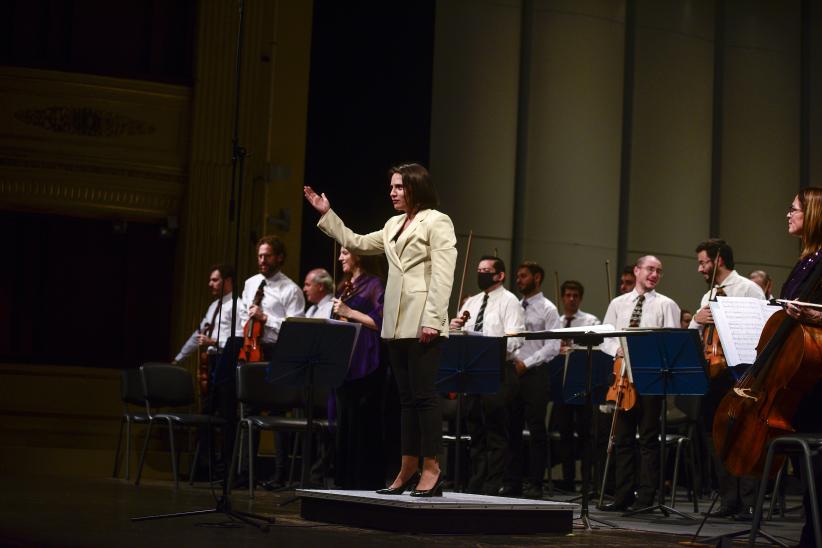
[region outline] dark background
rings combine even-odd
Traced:
[[[161,237],[159,224],[129,222],[125,232],[112,221],[36,213],[0,212],[0,242],[6,257],[0,280],[0,362],[132,367],[149,360],[168,360],[177,349],[171,348],[169,312],[173,298],[175,239]],[[388,196],[388,167],[411,160],[428,164],[435,1],[349,2],[318,0],[314,4],[305,181],[329,196],[335,209],[353,230],[364,232],[378,230],[393,213]],[[194,79],[196,0],[4,0],[0,2],[0,64],[191,85]],[[302,231],[301,274],[317,266],[332,269],[332,242],[315,227],[318,215],[306,206]]]

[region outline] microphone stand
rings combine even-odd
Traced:
[[[236,49],[235,72],[235,97],[234,128],[232,142],[232,171],[231,194],[229,202],[229,223],[235,222],[235,235],[234,258],[235,272],[239,272],[240,217],[244,168],[246,149],[239,144],[240,86],[241,81],[242,51],[244,32],[244,0],[239,0],[239,19]],[[257,528],[263,532],[269,532],[269,525],[275,523],[275,516],[266,516],[235,510],[232,507],[229,491],[229,485],[234,476],[229,464],[223,484],[221,496],[217,500],[216,507],[211,509],[190,511],[132,518],[132,521],[142,521],[219,513]],[[232,299],[232,318],[231,339],[236,336],[237,307],[238,295],[237,288],[233,288]],[[232,354],[226,361],[231,374],[234,374],[237,366],[237,354]],[[232,347],[226,340],[226,348]]]

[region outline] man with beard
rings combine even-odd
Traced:
[[[250,317],[263,323],[262,344],[263,357],[266,361],[272,358],[282,323],[286,317],[301,316],[305,308],[304,296],[298,285],[280,271],[285,260],[286,253],[284,243],[276,236],[263,236],[257,244],[257,258],[259,273],[246,280],[242,295],[243,307],[239,309],[240,325],[244,327]],[[255,297],[261,287],[263,291],[260,305],[255,304]]]
[[[639,396],[633,408],[619,414],[616,435],[616,465],[614,502],[603,507],[607,511],[636,511],[653,505],[659,482],[660,467],[659,454],[659,439],[662,396]],[[639,258],[633,270],[636,281],[634,289],[611,300],[602,323],[612,325],[618,330],[634,327],[656,328],[660,327],[679,328],[680,309],[673,300],[656,292],[656,287],[663,275],[662,264],[658,258],[650,255]],[[640,465],[639,486],[636,499],[634,495],[635,449],[637,431],[639,433]],[[606,338],[600,349],[613,356],[623,353],[617,338]]]
[[[732,248],[722,239],[710,239],[700,243],[696,248],[697,270],[710,286],[712,279],[714,284],[702,297],[699,309],[690,322],[689,328],[698,329],[704,337],[704,331],[713,321],[709,303],[716,296],[765,298],[763,291],[755,282],[740,275],[734,269],[734,260]],[[702,415],[706,432],[708,450],[715,468],[719,484],[720,508],[710,513],[711,517],[732,518],[741,520],[752,519],[752,511],[756,498],[757,481],[752,478],[741,478],[730,475],[717,455],[710,437],[715,411],[723,396],[734,386],[734,379],[726,365],[717,377],[710,379],[708,392],[703,401]]]
[[[467,491],[478,494],[499,495],[505,470],[508,444],[507,404],[517,371],[515,363],[516,353],[523,341],[518,338],[507,338],[506,361],[501,364],[503,371],[503,381],[499,391],[493,395],[470,395],[467,399],[466,427],[471,438],[471,455],[472,471]],[[457,318],[451,320],[449,329],[479,332],[486,336],[501,337],[507,333],[520,332],[525,329],[523,309],[515,295],[502,286],[506,276],[504,261],[496,257],[483,255],[477,269],[477,279],[481,292],[467,299],[459,311]],[[471,315],[466,322],[462,317],[466,311]]]
[[[543,495],[542,485],[547,457],[547,434],[545,419],[549,398],[548,387],[549,379],[547,363],[559,353],[560,340],[526,340],[516,353],[513,361],[516,375],[511,377],[511,382],[508,406],[508,436],[509,446],[506,475],[503,486],[499,493],[502,496],[517,496],[522,495],[526,498],[541,499]],[[541,285],[544,278],[544,270],[537,262],[527,261],[518,266],[516,278],[517,289],[522,295],[521,305],[524,313],[525,328],[529,331],[540,331],[554,329],[560,326],[559,317],[556,306],[542,294]],[[522,436],[525,423],[530,433],[530,449],[528,461],[527,486],[522,489],[523,465],[523,449]]]

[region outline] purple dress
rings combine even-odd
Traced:
[[[362,378],[375,371],[380,366],[380,356],[381,342],[380,335],[383,318],[383,309],[385,289],[384,284],[379,277],[364,273],[355,280],[349,297],[345,299],[345,305],[372,318],[376,325],[376,331],[363,326],[360,331],[355,347],[346,380],[352,380]]]

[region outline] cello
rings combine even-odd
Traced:
[[[715,414],[712,431],[715,447],[728,472],[738,476],[755,476],[764,472],[773,477],[785,458],[775,459],[771,470],[763,470],[769,441],[778,436],[794,432],[793,419],[800,404],[822,377],[822,327],[804,324],[790,317],[783,311],[777,311],[765,324],[757,348],[758,354],[755,362],[721,401]],[[805,300],[816,287],[822,273],[822,268],[818,264],[800,294],[799,300]]]
[[[238,355],[238,361],[247,362],[258,362],[263,360],[261,344],[260,340],[262,336],[264,324],[253,318],[249,318],[244,327],[243,332],[243,344]],[[260,308],[264,295],[264,289],[267,281],[263,278],[255,294],[252,305]]]

